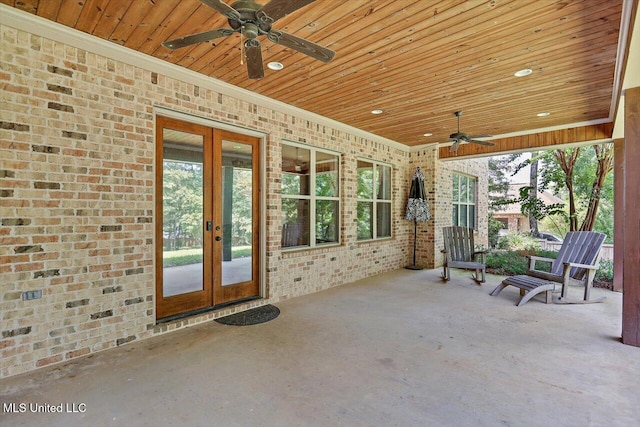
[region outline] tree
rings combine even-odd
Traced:
[[[532,152],[531,156],[530,167],[530,178],[529,185],[530,189],[529,196],[530,197],[535,200],[538,200],[537,194],[538,178],[538,166],[539,160],[537,152]],[[533,237],[537,238],[539,237],[538,222],[537,218],[534,212],[529,212],[528,215],[530,229],[530,233]]]
[[[193,163],[165,161],[163,168],[163,232],[168,240],[170,250],[175,250],[189,244],[189,240],[195,240],[201,247],[202,241],[203,195],[202,165]]]
[[[552,189],[557,194],[565,195],[569,203],[569,231],[575,231],[579,230],[588,231],[595,229],[604,232],[611,237],[612,233],[613,185],[611,173],[613,166],[613,144],[602,144],[593,146],[551,151],[545,155],[544,160],[542,187]],[[598,220],[598,213],[603,205],[606,218],[602,217]]]
[[[509,170],[512,176],[528,165],[530,166],[529,182],[529,186],[522,186],[519,190],[518,197],[509,199],[505,196],[497,197],[493,203],[494,207],[516,203],[520,205],[522,214],[528,216],[531,232],[534,237],[539,236],[538,227],[538,221],[556,215],[563,215],[563,204],[557,204],[545,205],[543,201],[537,197],[538,181],[538,167],[540,159],[544,154],[533,152],[531,157],[521,160],[517,163],[512,163],[519,159],[521,155],[517,154],[509,156],[504,160],[510,161]],[[489,177],[490,183],[492,178],[490,170]]]
[[[497,202],[503,201],[507,197],[507,193],[509,186],[509,177],[513,175],[515,169],[514,162],[522,155],[518,154],[509,154],[511,155],[498,156],[489,158],[488,165],[488,187],[490,208],[495,210],[496,206],[498,206]]]
[[[586,231],[593,230],[596,221],[596,217],[601,200],[601,196],[607,175],[613,170],[613,162],[614,152],[612,144],[604,144],[600,145],[594,145],[593,147],[597,161],[597,168],[590,195],[587,211],[582,224],[579,230]]]
[[[578,222],[576,211],[574,185],[574,168],[582,147],[577,148],[561,150],[555,150],[551,152],[564,173],[564,183],[568,191],[569,199],[569,217],[570,231],[576,231]]]

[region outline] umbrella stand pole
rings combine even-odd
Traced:
[[[416,264],[416,257],[417,237],[417,221],[418,220],[414,219],[414,228],[413,257],[413,265],[408,266],[404,267],[407,269],[414,270],[422,270],[423,268],[417,265]]]

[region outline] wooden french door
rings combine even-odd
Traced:
[[[259,295],[259,139],[218,129],[159,116],[156,121],[156,316],[162,318],[231,303]]]

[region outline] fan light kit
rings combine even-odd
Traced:
[[[284,67],[282,63],[278,62],[269,62],[267,65],[268,68],[275,71],[282,70]]]
[[[518,77],[522,77],[530,75],[533,71],[532,70],[527,68],[528,69],[523,69],[518,71],[514,73],[514,76]]]
[[[163,46],[173,50],[223,37],[227,37],[239,32],[245,40],[242,46],[246,60],[249,79],[259,79],[264,77],[264,69],[262,57],[261,45],[257,38],[265,35],[269,41],[294,50],[326,63],[331,62],[336,52],[301,38],[272,28],[272,24],[281,18],[311,3],[316,0],[272,0],[264,5],[259,4],[252,0],[243,0],[237,1],[230,6],[220,0],[201,0],[202,3],[212,8],[226,17],[231,28],[224,28],[211,30],[164,42]]]

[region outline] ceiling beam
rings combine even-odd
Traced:
[[[485,156],[500,155],[515,152],[532,151],[552,148],[563,145],[583,143],[591,141],[598,142],[612,138],[613,126],[612,122],[529,134],[491,140],[496,145],[486,146],[470,143],[459,145],[457,152],[450,152],[448,146],[439,147],[439,159],[448,160]]]

